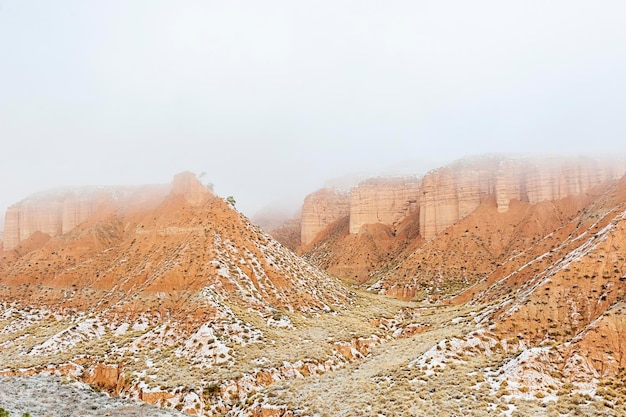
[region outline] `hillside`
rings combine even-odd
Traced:
[[[476,329],[460,337],[443,340],[437,347],[438,362],[466,367],[475,360],[486,361],[485,355],[503,356],[482,371],[476,370],[497,398],[505,398],[510,412],[537,402],[553,406],[565,415],[583,411],[587,415],[621,415],[613,408],[622,404],[624,375],[624,301],[626,274],[625,224],[626,210],[626,177],[620,177],[625,165],[605,164],[590,160],[552,159],[548,162],[496,160],[490,157],[459,162],[428,174],[420,184],[439,184],[422,192],[441,196],[444,188],[446,197],[428,210],[443,211],[441,227],[424,225],[423,208],[419,194],[394,200],[401,193],[388,189],[408,182],[375,181],[366,183],[352,190],[349,213],[325,226],[311,242],[300,247],[306,258],[349,281],[364,284],[369,290],[403,299],[474,307],[478,309]],[[467,177],[485,185],[485,191],[467,192]],[[427,352],[412,363],[420,363],[426,372],[434,371]],[[354,216],[361,224],[364,212],[376,214],[354,232]],[[538,171],[524,171],[528,167],[540,167]],[[368,198],[363,198],[363,186],[367,191]],[[576,397],[575,404],[565,404]],[[602,402],[603,412],[596,408]]]
[[[618,175],[621,169],[584,158],[533,162],[489,156],[460,161],[417,179],[378,179],[367,181],[349,194],[324,189],[305,201],[300,238],[311,240],[298,248],[304,257],[297,256],[200,184],[192,174],[179,174],[160,201],[126,202],[95,211],[69,231],[54,236],[37,230],[3,255],[0,266],[0,376],[60,375],[121,397],[203,416],[333,416],[482,415],[617,416],[626,415],[624,318],[626,285],[626,177]],[[296,220],[284,226],[284,236],[294,241]],[[343,277],[343,284],[327,272]]]
[[[150,402],[184,409],[199,407],[198,399],[183,403],[195,389],[187,386],[191,380],[204,385],[229,377],[235,379],[236,370],[251,369],[258,357],[240,359],[239,349],[250,344],[261,346],[272,333],[292,326],[286,313],[326,314],[349,307],[354,296],[333,278],[306,263],[260,230],[225,201],[206,190],[191,173],[176,175],[169,194],[157,206],[129,211],[119,206],[96,211],[71,230],[56,236],[37,231],[6,253],[0,264],[0,342],[3,367],[8,367],[6,374],[15,373],[17,369],[55,369],[117,394]],[[156,375],[154,380],[145,373],[149,368]],[[294,355],[286,351],[282,358],[286,360]]]
[[[433,296],[437,299],[458,293],[491,273],[496,265],[509,258],[514,252],[522,249],[568,223],[583,209],[626,172],[626,163],[621,158],[549,157],[487,155],[463,159],[430,172],[422,178],[375,179],[366,181],[350,190],[348,207],[341,203],[333,210],[337,198],[327,191],[314,193],[303,202],[303,231],[306,224],[317,224],[317,236],[302,241],[299,251],[315,264],[330,271],[347,280],[372,285],[376,288],[406,298]],[[338,231],[336,222],[343,218],[348,227]]]

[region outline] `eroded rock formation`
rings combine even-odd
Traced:
[[[482,203],[494,194],[495,176],[500,160],[495,157],[486,157],[463,160],[443,168],[431,172],[424,177],[421,191],[422,195],[420,203],[420,235],[426,239],[430,239],[460,219],[465,217],[473,211]]]
[[[420,180],[412,178],[378,178],[365,181],[351,190],[348,204],[343,196],[330,190],[321,190],[308,196],[303,206],[302,245],[310,243],[320,231],[343,216],[349,215],[350,234],[358,234],[366,224],[383,224],[394,228],[410,215],[419,213],[419,234],[428,241],[448,227],[467,216],[487,200],[494,199],[500,213],[506,212],[512,199],[533,204],[545,201],[554,201],[588,192],[592,188],[621,177],[626,172],[626,162],[618,159],[596,159],[584,157],[520,157],[492,155],[464,159],[442,168],[430,172]]]
[[[496,183],[495,192],[499,212],[507,212],[510,201],[514,199],[534,204],[544,201],[553,201],[576,195],[582,194],[599,185],[618,178],[624,174],[626,165],[618,161],[603,161],[590,158],[576,158],[506,159],[501,161],[496,176]]]
[[[338,220],[349,215],[350,205],[349,195],[334,189],[325,188],[309,195],[305,198],[302,209],[301,236],[301,241],[303,245],[310,243],[318,234],[328,226]]]
[[[405,178],[380,178],[364,181],[350,191],[350,234],[358,234],[364,225],[378,223],[394,227],[410,214],[415,212],[419,209],[420,199],[420,181],[415,178],[409,177]]]
[[[90,187],[68,190],[60,190],[36,194],[8,208],[5,216],[4,233],[4,250],[8,251],[15,248],[22,242],[37,232],[54,237],[68,232],[97,212],[121,210],[131,210],[148,205],[153,205],[164,197],[169,190],[170,185],[153,185],[137,187]]]
[[[585,157],[538,157],[490,155],[465,159],[427,173],[422,180],[380,179],[367,181],[352,189],[348,215],[343,222],[334,223],[308,240],[315,242],[299,249],[315,264],[345,279],[359,283],[376,283],[376,287],[400,298],[418,298],[427,293],[421,290],[421,284],[429,287],[434,283],[442,294],[455,293],[483,278],[513,250],[522,250],[536,240],[562,226],[624,174],[626,163],[622,158],[596,159]],[[308,211],[315,212],[315,198],[308,201]],[[326,205],[324,210],[332,212]]]

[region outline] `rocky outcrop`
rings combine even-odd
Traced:
[[[425,176],[423,182],[420,209],[420,235],[426,239],[430,239],[460,219],[465,217],[493,195],[495,183],[495,175],[499,162],[498,158],[487,157],[483,158],[474,158],[463,160],[449,166],[431,172]]]
[[[350,234],[360,233],[362,227],[367,224],[382,224],[394,227],[410,214],[418,211],[420,202],[420,182],[417,178],[408,177],[404,178],[379,178],[366,181],[353,188],[350,192]]]
[[[93,386],[105,391],[119,394],[124,387],[123,370],[121,366],[106,365],[106,364],[97,363],[85,376],[85,382]]]
[[[411,215],[419,215],[419,232],[424,239],[429,240],[453,224],[467,216],[482,204],[491,199],[495,200],[500,213],[506,212],[512,200],[534,204],[544,201],[554,201],[588,192],[592,188],[619,178],[626,172],[626,162],[622,159],[596,159],[585,157],[542,157],[490,155],[463,159],[445,167],[430,172],[420,180],[416,178],[380,178],[368,180],[350,190],[349,205],[330,190],[321,190],[307,197],[303,206],[302,243],[306,244],[312,241],[319,232],[345,214],[349,214],[349,234],[358,234],[366,224],[383,224],[395,230],[396,226]]]
[[[164,197],[170,189],[169,184],[137,187],[89,187],[67,190],[59,190],[36,194],[8,208],[5,215],[4,234],[4,250],[8,251],[15,248],[22,242],[37,232],[46,234],[52,237],[67,233],[99,211],[131,210],[148,205],[153,205]]]
[[[495,156],[465,159],[449,166],[432,172],[426,175],[423,182],[420,210],[420,233],[426,239],[430,239],[449,226],[468,215],[487,199],[495,198],[499,213],[506,212],[512,199],[534,204],[544,201],[555,201],[571,196],[582,194],[597,186],[619,178],[624,174],[626,165],[620,160],[600,160],[583,157],[511,157]]]
[[[535,204],[545,200],[552,201],[584,193],[596,186],[621,177],[624,173],[626,165],[616,161],[602,161],[590,158],[577,158],[508,159],[501,161],[496,176],[496,183],[495,192],[499,212],[506,212],[509,207],[509,202],[514,199]]]
[[[39,282],[63,288],[78,287],[89,276],[89,289],[101,291],[123,290],[126,297],[134,290],[145,294],[202,291],[211,285],[211,290],[235,303],[264,310],[284,306],[292,310],[326,309],[346,301],[347,291],[323,272],[315,269],[264,233],[222,199],[211,195],[193,176],[184,174],[176,177],[171,187],[171,193],[156,206],[142,209],[97,212],[65,235],[52,237],[37,231],[33,237],[40,236],[45,244],[33,245],[34,250],[15,250],[11,259],[0,265],[0,283],[17,284]],[[90,294],[76,294],[73,302],[89,304]],[[125,206],[134,207],[134,200],[125,202]],[[60,234],[60,229],[51,229],[54,234]],[[314,288],[318,283],[323,291]],[[45,257],[47,262],[38,262]]]
[[[304,246],[313,241],[316,236],[329,225],[340,219],[349,215],[350,211],[350,202],[349,195],[334,189],[325,188],[309,195],[305,198],[302,209],[301,238],[301,242]]]

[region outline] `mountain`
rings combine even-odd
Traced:
[[[130,211],[158,204],[169,191],[167,185],[154,185],[137,187],[85,187],[77,189],[57,190],[39,193],[9,207],[5,215],[4,232],[4,246],[7,251],[13,249],[36,232],[40,232],[54,237],[68,232],[94,214],[109,212],[116,210]]]
[[[510,251],[549,233],[575,214],[571,207],[583,208],[606,185],[624,175],[626,164],[622,159],[595,159],[587,157],[547,157],[489,155],[467,158],[430,172],[423,177],[382,178],[365,181],[352,189],[342,202],[333,205],[326,190],[312,194],[304,201],[302,212],[302,231],[316,236],[303,238],[300,250],[314,263],[348,280],[373,284],[377,288],[411,298],[420,293],[423,281],[438,280],[448,288],[440,288],[442,296],[449,295],[482,278],[492,270],[492,265],[506,259]],[[307,225],[315,225],[314,230],[309,233]]]
[[[626,163],[619,158],[489,155],[464,159],[421,176],[377,178],[364,181],[346,193],[328,187],[305,198],[301,220],[293,220],[273,231],[303,256],[296,255],[237,212],[232,205],[203,187],[191,173],[179,174],[160,199],[109,199],[68,231],[35,230],[2,255],[0,267],[0,377],[54,374],[70,381],[78,380],[111,394],[203,416],[328,416],[485,415],[626,416],[625,360],[626,226]],[[46,210],[40,210],[29,219],[49,219]],[[146,195],[138,187],[132,196]],[[54,395],[52,386],[41,395]]]
[[[624,298],[626,291],[626,162],[622,159],[486,156],[466,159],[428,173],[422,178],[380,178],[363,182],[350,191],[348,209],[343,201],[333,208],[325,190],[305,200],[302,211],[309,223],[318,226],[319,234],[303,242],[300,250],[308,260],[352,282],[365,284],[370,290],[407,300],[423,300],[430,304],[475,308],[476,329],[461,336],[448,337],[414,359],[402,372],[446,374],[440,367],[462,367],[481,376],[477,384],[510,404],[501,410],[529,409],[529,404],[552,404],[564,414],[576,409],[586,415],[620,415],[621,411],[613,411],[624,397],[623,385],[626,361]],[[477,360],[483,364],[480,371],[468,365]],[[487,362],[485,355],[492,355],[498,359]],[[474,407],[482,400],[469,401]],[[568,405],[559,409],[561,399]],[[450,395],[451,387],[441,387]]]
[[[120,197],[119,192],[93,193],[64,192],[60,195],[48,194],[33,197],[8,209],[19,219],[17,230],[34,232],[21,234],[18,244],[6,252],[0,263],[1,336],[0,341],[3,366],[16,369],[46,370],[73,375],[112,393],[185,410],[209,406],[197,396],[197,390],[210,385],[218,377],[222,380],[247,364],[233,351],[248,344],[261,345],[267,335],[292,325],[285,313],[329,314],[350,304],[353,294],[324,272],[308,264],[274,240],[238,212],[226,201],[212,194],[190,172],[176,175],[171,186],[155,188],[171,190],[159,203],[145,197],[146,189],[138,188]],[[65,215],[76,207],[87,207],[75,225],[70,230]],[[146,369],[152,369],[157,381],[145,378]],[[180,384],[188,385],[195,380],[194,388],[180,388]],[[216,368],[214,372],[203,376],[203,371]],[[227,405],[214,403],[215,410]],[[8,224],[15,224],[9,215]]]

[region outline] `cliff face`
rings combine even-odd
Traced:
[[[420,181],[414,178],[384,178],[366,181],[353,188],[350,192],[349,212],[350,218],[350,224],[349,229],[351,234],[358,234],[364,225],[378,223],[394,227],[409,215],[418,211],[420,203]]]
[[[494,192],[495,176],[499,161],[495,158],[486,158],[473,160],[461,161],[450,166],[433,171],[425,176],[421,190],[422,194],[420,209],[420,235],[426,239],[430,239],[454,223],[470,214],[482,203],[492,196]]]
[[[423,179],[379,179],[366,181],[351,190],[345,230],[328,229],[322,234],[307,237],[307,242],[316,241],[314,247],[305,247],[306,254],[313,262],[345,279],[373,283],[376,276],[381,289],[393,292],[395,287],[404,292],[402,297],[411,298],[420,291],[419,282],[435,281],[445,287],[442,291],[454,293],[484,277],[513,250],[522,250],[533,241],[557,229],[583,209],[605,187],[624,174],[626,163],[622,160],[600,160],[591,158],[484,156],[464,159],[426,174]],[[315,212],[316,198],[307,200],[307,211]],[[397,266],[393,271],[386,271],[391,258]],[[324,212],[333,212],[326,198]]]
[[[625,170],[625,165],[618,162],[606,162],[588,158],[544,158],[532,160],[504,160],[500,162],[496,177],[495,193],[499,212],[506,212],[512,199],[528,202],[534,204],[544,201],[553,201],[576,195],[582,194],[594,187],[622,176]]]
[[[312,241],[318,234],[328,226],[338,220],[349,215],[350,205],[349,195],[333,189],[323,189],[307,196],[304,201],[302,209],[301,234],[301,241],[302,245],[306,245]]]
[[[535,204],[545,201],[555,201],[571,196],[583,194],[596,186],[618,178],[624,174],[624,166],[617,162],[606,162],[584,157],[574,158],[521,158],[488,157],[461,161],[426,175],[423,182],[420,209],[420,233],[426,239],[431,239],[446,228],[464,218],[490,198],[495,198],[499,213],[507,212],[512,199]]]
[[[170,185],[154,185],[156,186],[128,187],[87,188],[40,193],[13,205],[7,209],[4,227],[4,251],[12,250],[35,233],[39,232],[54,237],[68,232],[97,212],[102,211],[129,210],[139,206],[152,204],[165,196],[169,190]]]
[[[41,201],[25,201],[16,205],[9,207],[5,215],[5,246],[6,250],[10,250],[16,247],[20,241],[27,238],[37,231],[54,236],[60,234],[62,229],[62,219],[61,202],[57,200],[43,202]]]
[[[500,213],[507,212],[512,199],[533,204],[545,201],[554,201],[588,192],[591,188],[623,176],[626,170],[624,161],[602,161],[590,158],[528,157],[485,156],[465,159],[428,173],[422,180],[405,178],[391,179],[374,179],[361,183],[350,191],[349,203],[328,190],[321,190],[307,197],[303,206],[302,243],[307,244],[324,228],[344,215],[350,215],[350,234],[358,234],[366,224],[383,224],[394,228],[409,216],[419,212],[419,230],[422,237],[428,241],[448,227],[467,216],[487,200],[494,199]]]

